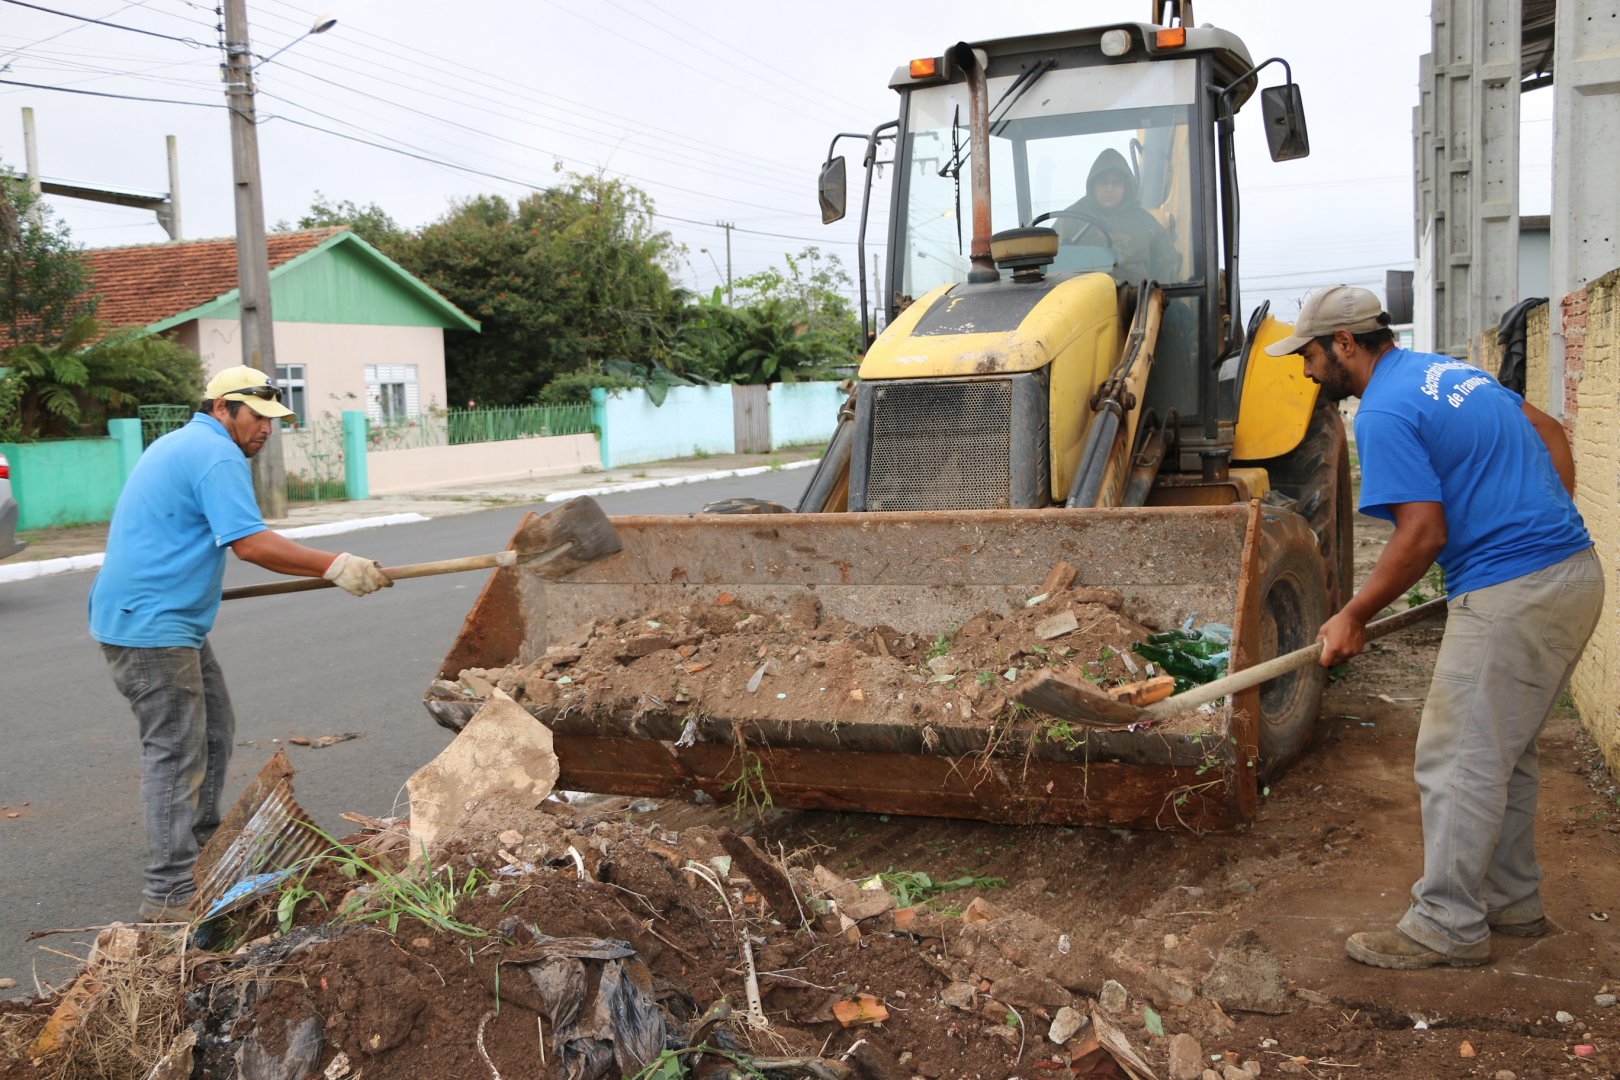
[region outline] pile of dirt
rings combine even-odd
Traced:
[[[425,875],[378,858],[372,873],[335,862],[238,915],[229,934],[258,935],[233,952],[191,953],[184,1025],[189,1067],[173,1076],[385,1076],[408,1080],[489,1075],[632,1076],[666,1052],[703,1044],[709,1067],[730,1062],[782,1076],[958,1077],[1007,1075],[1029,1067],[1060,1076],[1121,1076],[1109,1063],[1132,1060],[1143,995],[1170,1004],[1146,972],[1129,970],[1032,916],[991,906],[971,888],[949,894],[963,916],[898,905],[881,883],[852,883],[800,856],[770,855],[731,830],[695,826],[677,833],[572,811],[553,801],[485,841],[454,841],[430,877],[449,892],[441,918],[422,918],[390,905],[381,875]],[[52,1055],[29,1064],[24,1054],[0,1070],[5,1080],[58,1074]],[[346,843],[358,859],[383,847],[357,835]],[[22,1024],[44,1023],[38,1008]],[[107,981],[95,966],[86,978]]]
[[[535,662],[520,666],[460,671],[460,682],[437,682],[438,693],[483,698],[498,688],[542,717],[569,712],[601,714],[652,707],[675,712],[690,708],[733,719],[824,723],[878,722],[939,727],[984,725],[1006,715],[1012,682],[1041,667],[1110,687],[1153,675],[1153,665],[1132,655],[1132,646],[1154,631],[1121,612],[1121,597],[1107,589],[1053,589],[1016,611],[980,613],[930,639],[882,625],[866,626],[823,616],[815,597],[807,592],[784,614],[745,611],[730,597],[677,610],[626,613],[599,620],[573,641],[554,644]]]

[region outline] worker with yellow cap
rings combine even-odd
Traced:
[[[199,408],[187,425],[158,439],[143,453],[120,494],[110,526],[105,557],[89,596],[89,631],[102,648],[117,687],[130,703],[137,723],[143,762],[141,792],[149,852],[139,916],[145,922],[191,921],[192,873],[201,845],[220,822],[222,791],[234,739],[234,716],[222,674],[208,640],[220,602],[227,547],[241,559],[282,574],[325,578],[358,597],[392,584],[378,563],[346,553],[335,554],[308,547],[267,529],[255,501],[248,460],[263,448],[275,423],[293,414],[266,373],[241,365],[219,372],[208,382]]]

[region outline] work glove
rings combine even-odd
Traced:
[[[379,563],[343,551],[335,557],[322,577],[355,596],[363,596],[393,584]]]

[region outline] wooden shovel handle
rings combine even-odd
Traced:
[[[512,566],[517,563],[517,552],[512,549],[500,552],[475,556],[470,556],[383,568],[390,579],[396,580]],[[222,598],[227,600],[316,590],[336,587],[334,583],[323,578],[306,578],[301,577],[223,590]]]
[[[1235,673],[1190,689],[1144,709],[1144,719],[1159,719],[1180,714],[1202,705],[1266,682],[1317,661],[1322,653],[1322,643],[1317,641],[1308,646],[1251,666]],[[1397,614],[1366,624],[1365,639],[1371,641],[1426,620],[1444,611],[1449,598],[1442,596]]]

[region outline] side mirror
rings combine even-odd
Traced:
[[[837,156],[827,159],[820,172],[818,196],[823,224],[829,224],[842,219],[846,212],[846,171],[844,156]]]
[[[1275,161],[1290,160],[1309,156],[1309,144],[1300,85],[1290,82],[1283,85],[1264,88],[1261,92],[1262,115],[1271,158]]]

